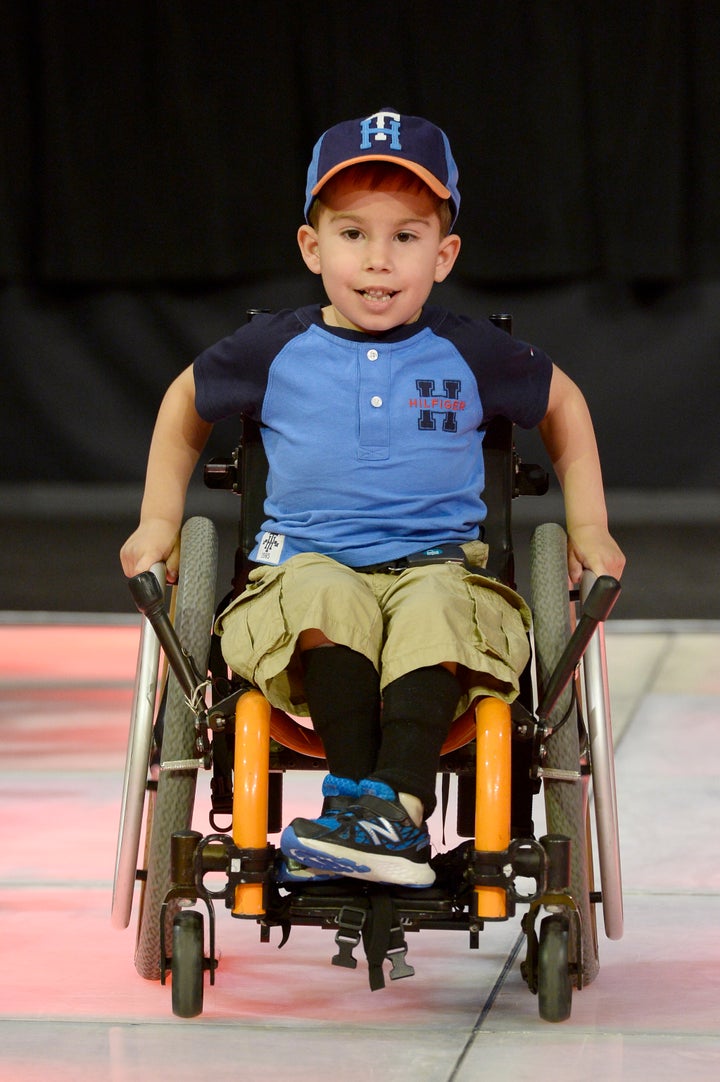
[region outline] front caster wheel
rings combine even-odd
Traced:
[[[569,918],[563,914],[553,914],[544,918],[541,924],[538,948],[538,1001],[540,1018],[550,1022],[561,1022],[570,1017],[572,1001],[572,985],[569,969]]]
[[[173,920],[172,939],[171,985],[172,993],[172,1010],[175,1015],[184,1018],[194,1017],[202,1013],[203,1005],[204,943],[204,925],[202,913],[195,910],[185,910],[178,913]]]

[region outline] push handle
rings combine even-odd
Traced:
[[[545,723],[573,675],[599,623],[604,622],[609,616],[616,602],[621,590],[620,582],[612,576],[604,575],[598,577],[585,601],[582,614],[556,666],[547,683],[537,714],[538,720],[541,724]]]
[[[204,679],[198,672],[192,657],[185,651],[171,621],[164,603],[163,590],[154,573],[147,570],[129,579],[129,588],[138,611],[147,618],[156,634],[168,662],[186,697],[192,699],[196,690]]]
[[[139,612],[144,615],[152,622],[152,618],[164,607],[164,597],[162,589],[153,571],[145,571],[129,579],[129,587],[134,602]]]
[[[610,575],[602,575],[597,578],[583,605],[583,617],[589,617],[596,623],[603,622],[608,619],[620,594],[621,586],[619,581]]]

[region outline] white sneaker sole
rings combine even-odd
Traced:
[[[306,866],[352,878],[373,882],[419,888],[430,887],[435,882],[435,873],[428,863],[418,864],[399,856],[380,854],[367,855],[321,840],[313,840],[311,844],[297,837],[289,826],[283,833],[281,847],[284,854]]]

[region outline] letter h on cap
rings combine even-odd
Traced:
[[[371,148],[370,136],[374,135],[376,141],[386,141],[389,133],[391,138],[390,150],[401,150],[400,135],[400,115],[395,113],[382,112],[361,121],[361,132],[362,136],[360,150],[367,150]],[[377,121],[377,126],[370,126],[373,120]],[[388,117],[391,122],[385,127]]]

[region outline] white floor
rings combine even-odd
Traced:
[[[218,936],[222,957],[214,988],[206,987],[204,1014],[188,1022],[172,1016],[169,989],[139,979],[132,963],[134,928],[119,933],[109,924],[110,895],[137,630],[136,624],[94,626],[7,622],[0,626],[0,957],[0,1082],[123,1082],[151,1078],[375,1082],[468,1082],[482,1078],[577,1080],[691,1080],[720,1078],[720,771],[717,734],[720,730],[720,625],[609,623],[607,639],[617,749],[616,761],[625,890],[626,933],[621,941],[601,940],[601,973],[594,983],[573,997],[572,1018],[559,1026],[542,1022],[519,972],[519,918],[483,931],[479,951],[469,951],[463,933],[425,932],[409,937],[409,957],[417,975],[371,994],[362,961],[355,972],[332,967],[333,935],[315,928],[294,930],[285,948],[260,944],[256,928],[219,913]],[[317,777],[298,779],[297,804],[306,812],[317,804]]]

